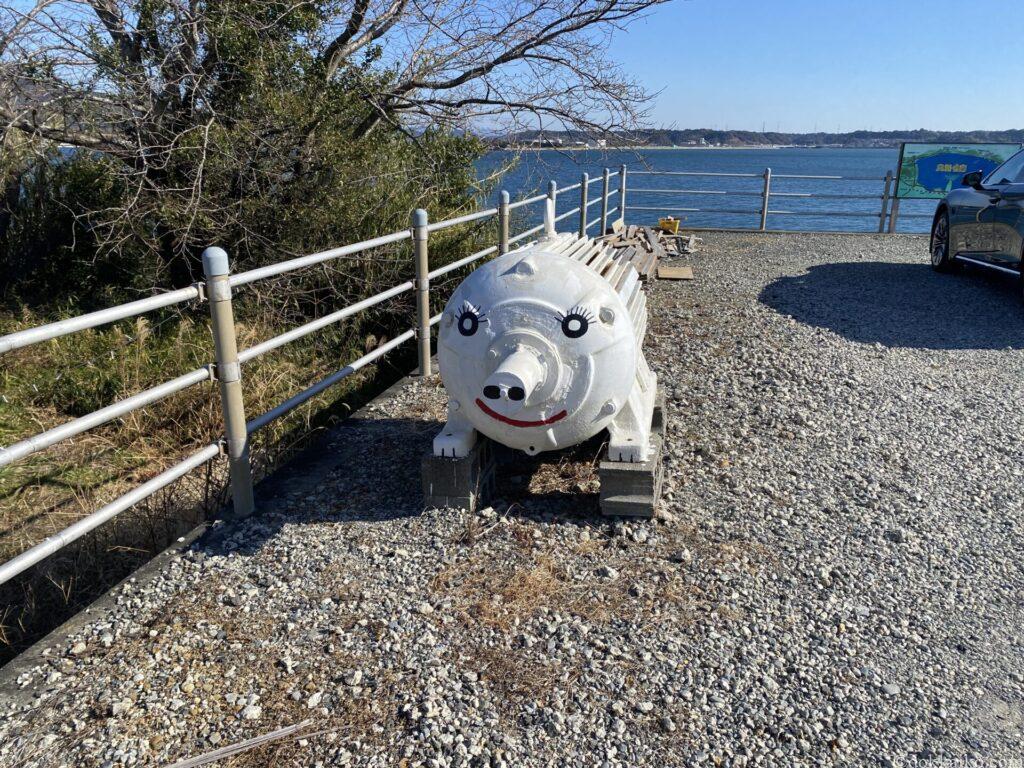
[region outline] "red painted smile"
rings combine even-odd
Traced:
[[[547,419],[535,421],[527,421],[514,419],[503,415],[491,409],[481,400],[478,398],[474,401],[482,411],[491,417],[501,422],[517,427],[535,427],[549,425],[560,420],[567,416],[567,411],[563,410]]]

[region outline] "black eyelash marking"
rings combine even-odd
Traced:
[[[561,316],[561,325],[564,335],[570,338],[578,338],[582,336],[587,332],[589,325],[594,319],[593,315],[584,305],[577,305]]]
[[[473,305],[467,300],[463,302],[462,307],[459,312],[456,320],[458,329],[461,335],[469,337],[475,334],[478,329],[480,323],[485,323],[489,322],[486,318],[486,313],[482,312],[480,308]]]

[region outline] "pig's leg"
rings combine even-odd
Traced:
[[[608,456],[611,461],[636,462],[647,462],[650,457],[650,441],[654,404],[657,387],[656,375],[650,370],[642,353],[638,361],[636,377],[630,396],[608,426],[609,435]]]
[[[457,410],[453,409],[449,401],[448,412],[448,420],[441,432],[433,439],[433,455],[454,458],[462,458],[467,456],[477,441],[477,432],[468,420]]]

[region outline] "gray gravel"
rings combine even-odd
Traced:
[[[31,702],[0,707],[0,765],[160,765],[309,719],[309,735],[245,754],[231,765],[447,766],[909,764],[928,758],[1024,759],[1024,597],[1021,451],[1024,314],[1011,281],[979,274],[936,275],[926,265],[926,244],[918,237],[707,235],[694,263],[697,281],[655,285],[648,356],[668,392],[667,489],[660,521],[615,523],[597,516],[592,446],[510,469],[493,506],[475,515],[453,510],[420,511],[418,464],[443,413],[443,395],[434,380],[401,389],[336,432],[307,473],[279,491],[256,520],[218,528],[147,582],[125,585],[112,615],[97,618],[20,681]]]

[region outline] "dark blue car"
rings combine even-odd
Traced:
[[[1010,274],[1021,280],[1021,290],[1024,297],[1024,282],[1021,278],[1024,253],[1024,151],[1021,151],[984,177],[981,172],[965,174],[962,186],[949,192],[938,206],[932,226],[930,246],[931,264],[937,271],[951,271],[962,264],[967,263]]]

